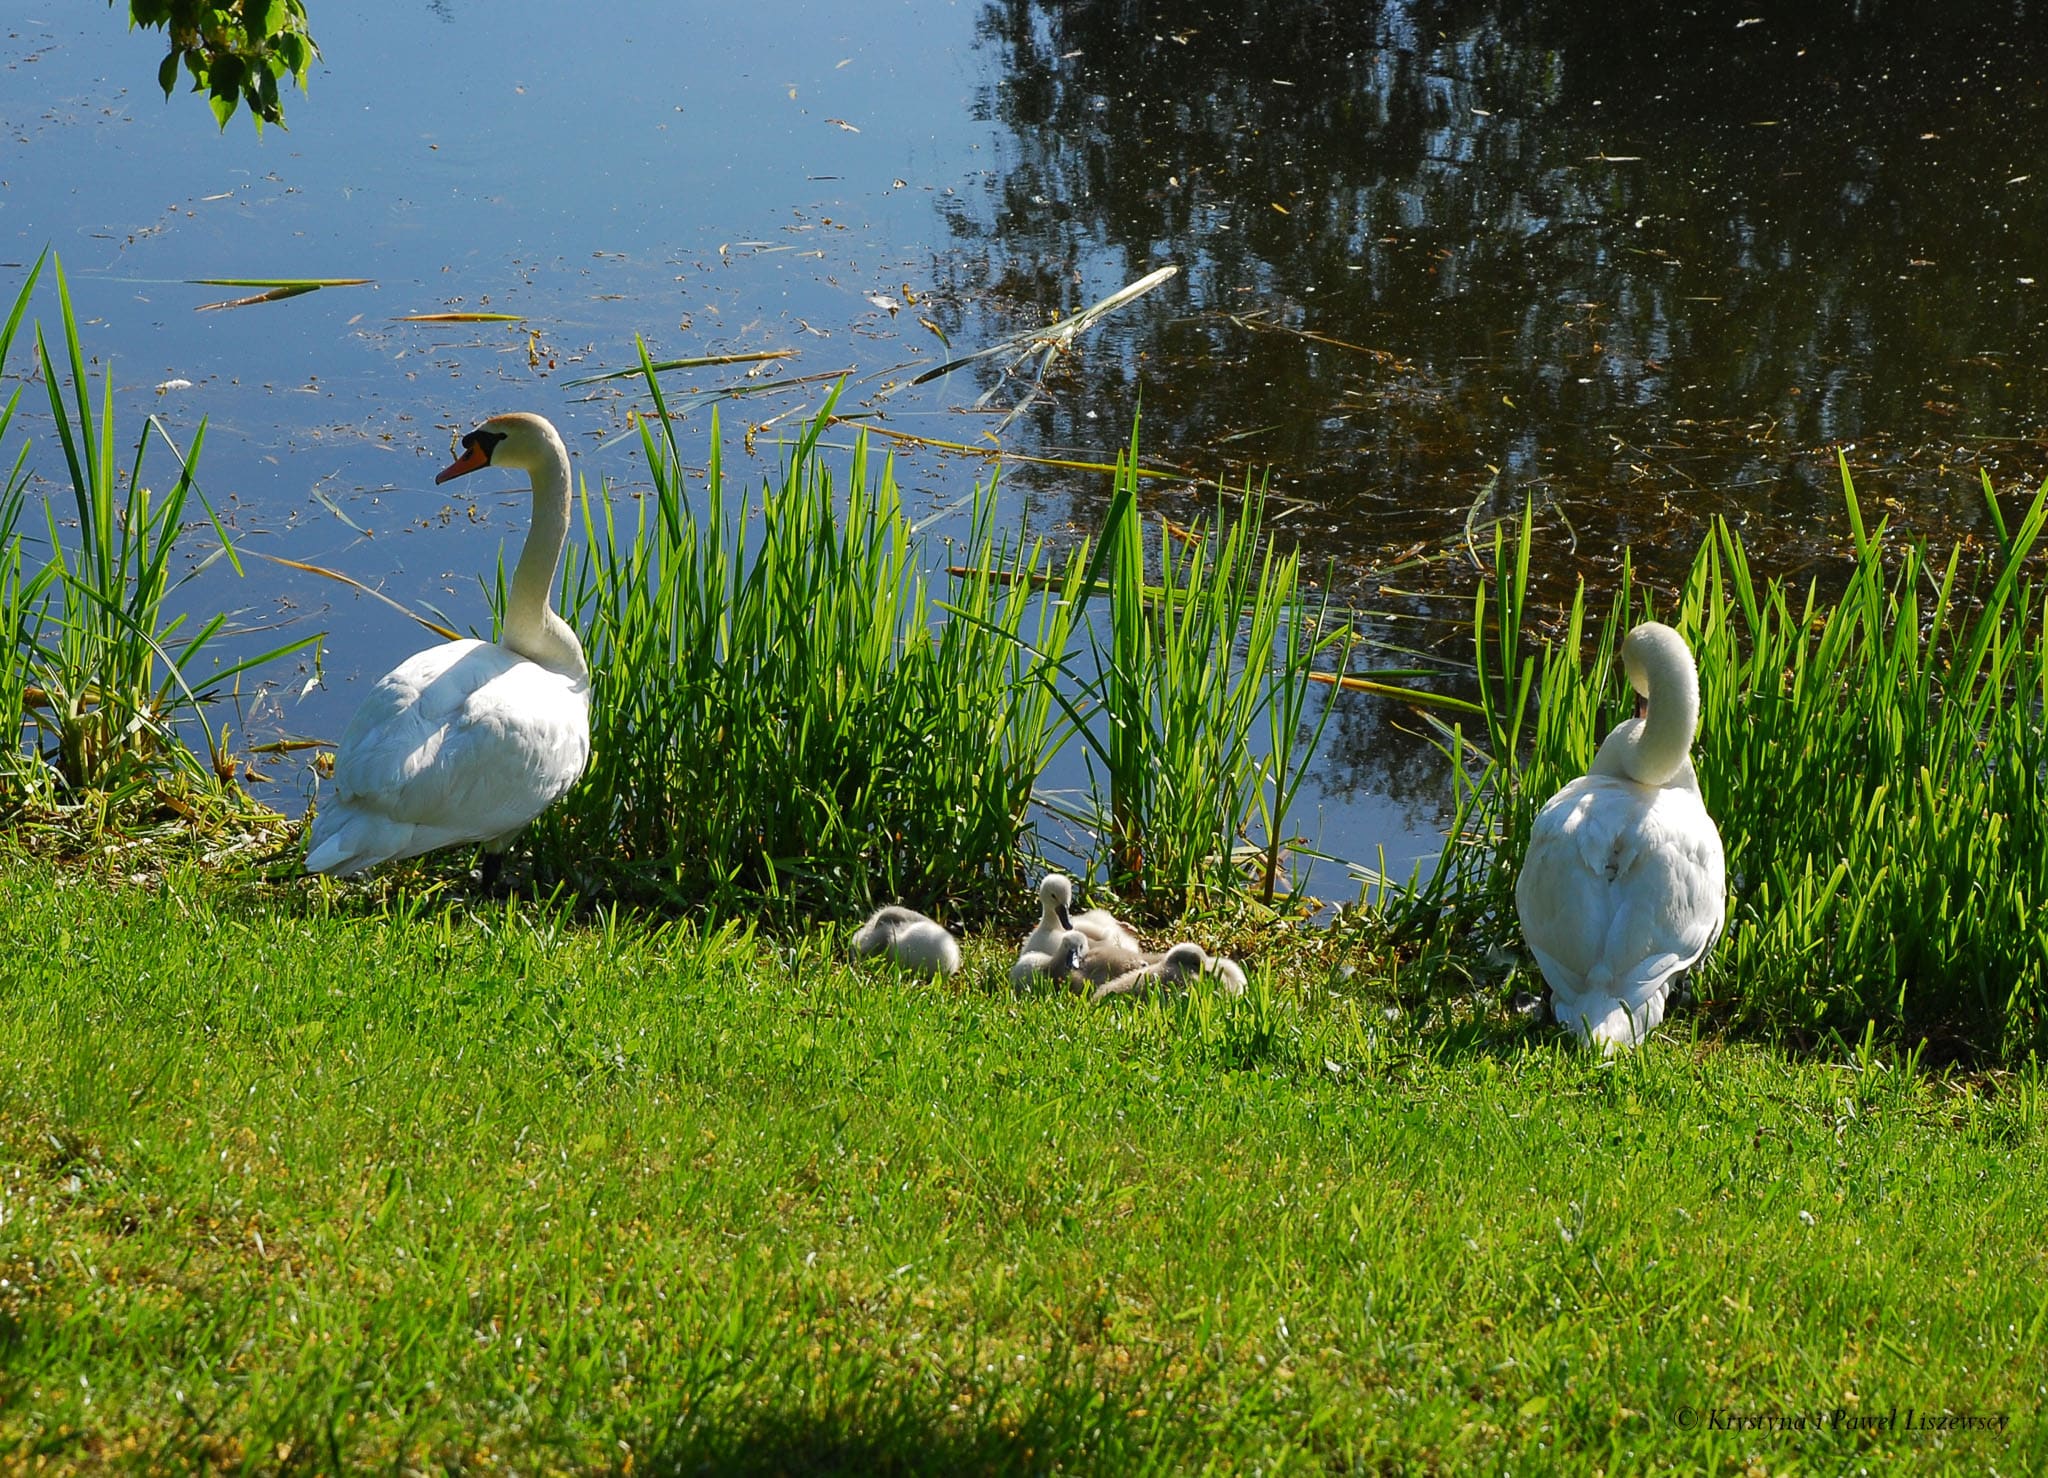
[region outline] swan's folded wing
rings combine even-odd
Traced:
[[[1615,920],[1631,937],[1617,942],[1609,957],[1634,961],[1616,975],[1616,990],[1628,996],[1659,988],[1675,974],[1695,964],[1706,952],[1723,927],[1726,905],[1725,856],[1718,832],[1696,793],[1667,788],[1643,813],[1635,830],[1639,839],[1629,874],[1630,917]]]
[[[350,725],[334,775],[335,796],[344,806],[408,825],[440,838],[429,845],[491,840],[519,829],[567,789],[583,771],[589,751],[586,691],[582,685],[488,643],[453,643],[421,653],[381,680]]]
[[[1553,989],[1579,990],[1605,953],[1614,906],[1608,866],[1616,831],[1612,813],[1622,797],[1605,777],[1582,777],[1565,786],[1536,817],[1516,888],[1517,908],[1525,938]]]
[[[1605,776],[1585,776],[1568,784],[1537,816],[1516,890],[1524,937],[1553,989],[1572,1005],[1625,999],[1640,1005],[1703,954],[1721,927],[1725,906],[1725,867],[1719,835],[1695,792],[1674,788],[1654,790]]]

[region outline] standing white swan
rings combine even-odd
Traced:
[[[1604,740],[1588,774],[1565,785],[1536,816],[1515,895],[1523,933],[1550,986],[1555,1020],[1606,1052],[1639,1044],[1662,1020],[1672,980],[1701,959],[1722,928],[1725,914],[1725,859],[1721,838],[1702,801],[1689,753],[1700,713],[1698,675],[1690,649],[1670,627],[1650,621],[1632,629],[1620,653],[1630,684],[1648,703]]]
[[[379,679],[351,720],[336,752],[332,781],[315,818],[305,866],[309,872],[348,875],[379,863],[464,843],[484,844],[486,881],[494,879],[510,841],[581,776],[589,756],[589,670],[575,633],[550,607],[550,596],[568,530],[571,474],[566,449],[551,423],[536,414],[494,416],[462,439],[462,455],[434,479],[439,484],[485,467],[512,467],[528,472],[533,494],[532,524],[509,586],[501,641],[456,640],[419,652]]]

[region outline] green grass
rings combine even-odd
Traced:
[[[863,437],[843,460],[819,445],[833,414],[828,402],[755,495],[726,486],[714,423],[708,477],[692,488],[653,363],[642,363],[655,414],[641,421],[653,488],[628,522],[607,493],[584,499],[585,542],[565,562],[560,606],[579,631],[592,669],[593,759],[587,777],[537,824],[537,852],[556,873],[600,895],[765,912],[779,920],[841,916],[890,900],[977,918],[1013,894],[1039,855],[1040,776],[1061,745],[1080,745],[1100,767],[1093,794],[1067,815],[1102,832],[1107,872],[1160,913],[1178,911],[1197,888],[1213,897],[1245,890],[1244,851],[1268,903],[1280,882],[1287,818],[1322,726],[1303,724],[1310,667],[1327,658],[1349,629],[1300,590],[1297,560],[1263,540],[1257,501],[1198,535],[1149,550],[1137,504],[1136,444],[1120,467],[1103,535],[1059,556],[1021,532],[998,529],[993,486],[974,488],[963,534],[945,551],[909,518],[887,462],[871,461]],[[1249,742],[1264,726],[1266,753]]]
[[[1064,649],[1073,609],[1036,591],[1030,578],[1052,563],[1035,543],[1018,547],[992,533],[993,498],[977,491],[970,534],[951,559],[964,573],[931,575],[928,543],[915,532],[887,467],[872,467],[857,446],[839,478],[816,442],[828,421],[816,419],[757,498],[728,496],[715,446],[707,488],[692,492],[666,416],[642,427],[654,488],[630,526],[614,519],[610,497],[584,498],[586,539],[564,568],[562,607],[581,633],[592,670],[593,762],[584,780],[538,824],[539,851],[585,885],[625,896],[767,908],[780,916],[861,911],[873,900],[980,907],[1017,886],[1029,845],[1031,793],[1056,735],[1043,651]]]
[[[10,655],[0,663],[0,734],[19,736],[31,706],[25,665],[18,659],[40,624],[41,592],[52,577],[48,571],[31,570],[22,524],[26,505],[28,447],[25,443],[16,447],[11,465],[0,476],[0,649]],[[17,743],[0,743],[0,810],[34,780],[37,768]],[[5,321],[0,323],[0,373],[4,373],[8,354],[28,307],[44,261],[40,257],[27,276]],[[4,447],[22,397],[22,387],[16,386],[0,409],[0,447]]]
[[[1719,519],[1666,618],[1688,639],[1701,664],[1702,719],[1693,759],[1727,851],[1732,898],[1726,935],[1698,981],[1710,1016],[1799,1046],[1860,1034],[1869,1022],[1899,1044],[1924,1044],[1940,1059],[2019,1062],[2048,1049],[2048,596],[2026,576],[2048,517],[2047,486],[2011,525],[1986,484],[1995,551],[1971,566],[1866,526],[1844,465],[1845,518],[1854,556],[1838,596],[1759,577],[1734,532]],[[1518,542],[1496,541],[1496,579],[1481,582],[1474,633],[1484,710],[1479,739],[1446,729],[1459,763],[1459,813],[1436,871],[1392,910],[1415,933],[1448,932],[1467,957],[1519,944],[1511,901],[1533,814],[1565,780],[1584,771],[1604,734],[1629,711],[1615,654],[1628,626],[1657,612],[1625,572],[1605,619],[1588,622],[1582,588],[1557,642],[1532,643],[1524,594],[1532,548],[1527,519]]]
[[[2048,1260],[2041,1241],[2043,1094],[2037,1074],[1942,1079],[1869,1052],[1795,1064],[1761,1050],[1668,1037],[1608,1064],[1508,1020],[1387,1021],[1380,996],[1333,995],[1340,939],[1260,969],[1248,999],[1117,1011],[1007,992],[1008,937],[971,941],[965,980],[948,991],[848,969],[822,936],[793,943],[391,892],[388,905],[325,886],[251,892],[183,871],[144,891],[11,860],[0,885],[0,1466],[357,1470],[371,1465],[602,1472],[1369,1471],[2039,1471]],[[1712,1431],[1686,1415],[1892,1410],[2005,1417],[2006,1431]]]
[[[45,500],[42,509],[48,554],[38,565],[28,559],[25,533],[27,443],[20,446],[0,498],[0,637],[5,637],[8,676],[0,682],[0,723],[9,737],[0,771],[0,807],[112,796],[116,805],[152,791],[169,776],[205,785],[230,764],[204,709],[238,675],[318,642],[314,636],[224,665],[217,657],[227,619],[220,614],[192,624],[172,600],[179,586],[222,557],[239,572],[232,541],[197,489],[196,468],[207,430],[202,420],[188,451],[179,449],[153,415],[145,418],[125,474],[117,464],[113,368],[104,363],[97,407],[62,264],[52,258],[61,323],[60,360],[37,323],[35,353],[72,496],[69,508]],[[213,551],[184,574],[174,577],[173,560],[190,500],[197,497],[218,541]],[[144,480],[144,460],[154,438],[171,451],[178,468],[169,491],[158,493]],[[40,272],[39,258],[0,333],[0,368]],[[19,390],[0,414],[0,440],[11,427]],[[196,750],[185,731],[201,731]]]
[[[1095,777],[1092,820],[1105,836],[1108,880],[1125,896],[1161,915],[1177,912],[1198,895],[1220,900],[1244,890],[1246,861],[1262,902],[1270,906],[1282,879],[1286,816],[1333,709],[1326,703],[1312,728],[1302,723],[1312,671],[1319,661],[1346,665],[1351,633],[1327,591],[1313,611],[1301,582],[1299,551],[1282,554],[1263,538],[1263,497],[1249,490],[1234,517],[1220,499],[1210,528],[1182,533],[1159,526],[1156,554],[1148,551],[1139,505],[1139,450],[1135,432],[1118,472],[1085,589],[1107,593],[1105,616],[1083,628],[1095,675],[1079,686],[1086,708],[1062,700]],[[1268,746],[1263,756],[1250,741],[1263,727]]]

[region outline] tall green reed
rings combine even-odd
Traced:
[[[758,497],[735,498],[727,487],[715,435],[703,490],[692,490],[653,366],[643,367],[653,409],[640,428],[653,491],[624,519],[608,497],[583,496],[585,543],[565,564],[561,604],[581,633],[593,668],[593,758],[586,779],[537,824],[542,858],[599,885],[654,896],[789,913],[858,908],[887,897],[964,912],[1011,908],[1037,844],[1038,782],[1052,753],[1079,735],[1108,780],[1117,841],[1140,884],[1180,896],[1196,886],[1241,890],[1236,840],[1259,823],[1256,873],[1272,895],[1289,838],[1284,825],[1322,721],[1305,725],[1307,670],[1347,629],[1299,597],[1297,560],[1264,547],[1256,509],[1161,555],[1162,583],[1150,584],[1130,462],[1117,480],[1106,538],[1055,557],[1042,543],[996,533],[994,488],[977,488],[965,531],[940,567],[906,516],[888,464],[873,465],[861,440],[837,480],[819,445],[831,408],[812,421]],[[1108,595],[1107,622],[1085,620],[1093,594]],[[1093,679],[1074,675],[1076,650],[1094,653]],[[1270,731],[1263,756],[1251,739],[1262,720]]]
[[[1702,997],[1725,1018],[1800,1040],[1859,1039],[1871,1023],[1901,1041],[1929,1040],[1949,1056],[2014,1059],[2048,1045],[2048,620],[2040,593],[2022,574],[2048,520],[2048,486],[2010,529],[1987,483],[1985,493],[2000,544],[1995,558],[1965,577],[1960,550],[1937,562],[1919,542],[1903,546],[1888,569],[1884,526],[1866,529],[1846,465],[1842,477],[1854,558],[1838,597],[1757,580],[1738,536],[1720,520],[1696,558],[1670,619],[1692,645],[1701,666],[1702,718],[1694,759],[1706,802],[1724,837],[1733,897],[1726,937],[1701,974]],[[1531,532],[1526,519],[1517,541],[1496,540],[1496,580],[1482,582],[1474,612],[1485,733],[1476,745],[1459,730],[1444,730],[1458,777],[1457,820],[1435,870],[1390,907],[1397,923],[1503,945],[1514,939],[1513,884],[1535,811],[1561,782],[1582,771],[1629,698],[1613,658],[1628,625],[1652,612],[1624,575],[1587,660],[1583,589],[1574,600],[1560,641],[1532,648],[1522,624]]]
[[[789,454],[781,482],[733,506],[714,444],[705,491],[693,496],[657,381],[647,374],[656,412],[641,424],[653,489],[626,527],[606,499],[584,498],[586,546],[564,569],[564,606],[583,635],[593,670],[593,759],[587,778],[540,823],[543,855],[632,891],[781,910],[857,908],[881,897],[965,909],[1009,898],[1020,880],[1033,786],[1058,732],[1040,667],[1066,647],[1074,606],[1059,593],[1077,577],[1078,557],[1057,565],[1038,544],[1015,545],[994,536],[992,491],[977,491],[970,531],[943,578],[930,574],[888,465],[872,466],[863,439],[851,452],[842,492],[817,444],[827,415],[813,421]]]
[[[0,480],[0,643],[4,643],[5,660],[0,662],[0,768],[0,807],[21,796],[42,770],[22,749],[21,739],[31,694],[26,663],[20,659],[39,628],[42,592],[52,574],[47,566],[31,573],[21,526],[26,500],[28,447],[25,441],[18,447],[12,465]],[[8,353],[25,314],[46,257],[39,257],[23,284],[0,333],[0,373],[4,373]],[[17,386],[0,412],[0,445],[4,445],[20,403],[23,387]]]
[[[170,771],[206,779],[217,744],[204,707],[219,689],[239,674],[318,641],[312,636],[263,654],[200,671],[199,660],[216,649],[226,618],[216,613],[183,635],[188,617],[171,609],[174,590],[223,556],[240,572],[231,541],[203,497],[199,498],[219,542],[196,566],[175,577],[172,563],[205,434],[203,421],[188,452],[180,450],[153,416],[145,419],[124,477],[117,465],[112,367],[105,367],[96,408],[67,283],[59,260],[54,264],[71,398],[40,324],[35,333],[37,360],[70,479],[74,535],[70,540],[54,503],[44,505],[49,555],[41,569],[29,576],[19,522],[25,491],[25,445],[0,510],[0,576],[12,675],[0,698],[0,721],[12,721],[9,759],[17,800],[34,793],[131,792]],[[157,495],[143,479],[143,463],[153,435],[176,458],[177,476],[168,493]],[[204,737],[203,754],[184,743],[178,725],[196,722]],[[26,286],[7,327],[10,339],[28,298]],[[33,759],[19,750],[25,731],[33,736]]]
[[[1127,894],[1183,902],[1199,891],[1222,897],[1244,887],[1240,865],[1249,859],[1263,900],[1273,901],[1289,841],[1285,820],[1333,706],[1326,703],[1302,752],[1302,726],[1314,664],[1348,638],[1348,623],[1333,621],[1329,596],[1314,610],[1301,588],[1298,553],[1280,554],[1263,535],[1263,499],[1248,488],[1241,514],[1231,518],[1220,504],[1210,531],[1182,536],[1160,524],[1156,557],[1150,557],[1137,503],[1136,438],[1120,465],[1096,565],[1103,566],[1108,604],[1106,621],[1087,626],[1094,676],[1081,686],[1100,722],[1069,704],[1069,713],[1108,789],[1106,825],[1110,883]],[[1263,721],[1268,743],[1262,756],[1252,741]]]

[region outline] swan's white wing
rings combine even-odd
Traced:
[[[317,815],[307,869],[342,873],[449,845],[492,841],[514,834],[575,782],[589,759],[587,687],[494,644],[460,640],[419,653],[379,680],[351,722],[338,751],[331,795]]]
[[[1656,792],[1632,829],[1628,866],[1619,883],[1625,905],[1617,911],[1607,953],[1617,992],[1625,995],[1659,986],[1700,959],[1723,927],[1725,912],[1725,858],[1718,832],[1696,793],[1668,787]]]
[[[1615,833],[1614,801],[1619,782],[1600,776],[1585,776],[1568,783],[1537,813],[1517,887],[1517,906],[1525,937],[1552,988],[1576,992],[1602,961],[1614,904],[1602,852],[1611,851]]]

